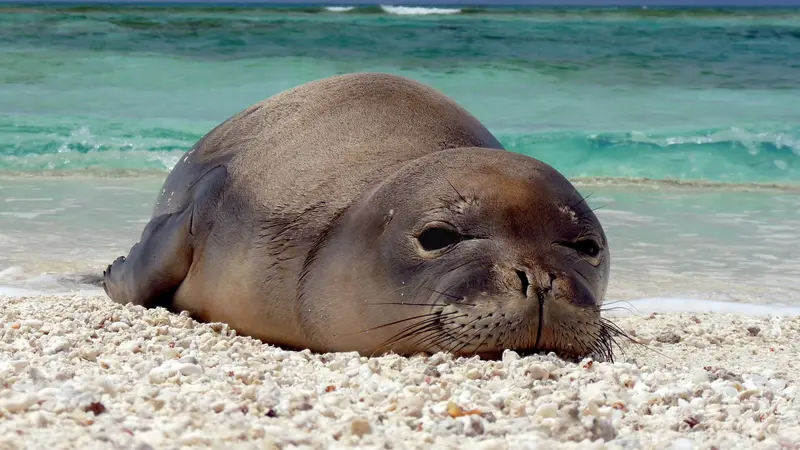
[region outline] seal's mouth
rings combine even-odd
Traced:
[[[388,352],[410,355],[420,353],[431,354],[441,352],[468,357],[477,356],[485,360],[500,360],[506,350],[511,350],[522,356],[553,353],[561,359],[577,362],[586,357],[591,357],[596,360],[613,362],[620,340],[637,342],[609,319],[601,316],[601,307],[576,306],[565,299],[541,296],[535,304],[526,307],[503,305],[501,299],[492,298],[473,303],[443,302],[432,306],[424,303],[401,303],[407,307],[424,309],[409,317],[371,328],[365,331],[387,330],[385,335],[377,334],[388,339],[369,349],[373,355]]]
[[[471,354],[475,355],[484,360],[501,360],[506,350],[514,351],[521,357],[554,353],[557,357],[570,362],[578,362],[585,358],[590,357],[597,361],[614,362],[615,356],[615,348],[620,347],[620,339],[627,340],[635,343],[636,341],[624,331],[607,319],[603,318],[596,338],[591,342],[586,342],[580,348],[552,347],[541,347],[537,346],[521,348],[510,347],[486,351],[476,351]],[[467,354],[458,356],[472,356]]]
[[[469,283],[456,284],[447,279],[441,280],[436,288],[426,288],[424,297],[408,296],[399,301],[382,304],[397,309],[402,309],[406,314],[384,323],[376,323],[367,330],[378,340],[370,342],[369,353],[373,355],[389,352],[407,355],[422,353],[432,354],[440,352],[467,357],[477,356],[485,360],[500,360],[507,349],[521,356],[553,353],[562,360],[577,361],[589,356],[599,361],[613,361],[620,340],[634,341],[623,330],[601,315],[602,309],[595,300],[594,294],[579,283],[567,285],[549,275],[547,280],[533,278],[530,273],[511,272],[498,290],[490,277],[481,279],[469,278]]]
[[[435,323],[442,336],[448,336],[451,341],[444,343],[440,340],[425,351],[443,351],[459,356],[471,356],[476,355],[485,360],[499,360],[507,349],[521,356],[553,353],[561,359],[576,362],[591,356],[594,360],[614,362],[615,350],[620,347],[620,341],[635,341],[628,334],[609,319],[601,315],[601,308],[596,306],[580,306],[566,298],[538,292],[534,305],[498,305],[497,299],[488,299],[477,304],[456,304],[448,302],[448,307],[439,309]]]

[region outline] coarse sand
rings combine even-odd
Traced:
[[[0,449],[167,449],[193,447],[226,449],[317,448],[423,448],[524,449],[537,448],[800,449],[800,397],[797,389],[800,318],[680,313],[623,316],[613,320],[645,345],[623,344],[614,364],[585,359],[579,363],[567,363],[551,355],[523,357],[507,351],[501,361],[457,358],[444,354],[407,358],[394,355],[366,359],[354,353],[318,354],[282,350],[236,334],[223,324],[201,324],[183,315],[114,304],[105,297],[40,296],[36,297],[0,297]]]

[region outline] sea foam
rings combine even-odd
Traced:
[[[327,11],[332,12],[347,12],[351,11],[355,9],[355,7],[351,6],[330,6],[323,8]]]
[[[620,307],[604,313],[605,316],[616,317],[657,313],[713,313],[724,314],[733,313],[751,316],[793,316],[800,315],[800,307],[774,304],[739,303],[726,301],[703,300],[690,298],[654,298],[637,299],[618,303]]]
[[[444,8],[422,7],[398,6],[381,5],[381,9],[390,14],[405,15],[430,15],[453,14],[457,14],[461,12],[461,10],[456,8]]]

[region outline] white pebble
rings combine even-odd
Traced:
[[[31,394],[19,393],[13,393],[11,397],[0,401],[0,409],[5,409],[11,413],[17,413],[25,411],[37,402],[37,397]]]
[[[485,427],[483,423],[483,419],[479,416],[475,415],[464,416],[458,419],[463,423],[464,434],[471,437],[484,434],[485,430]]]
[[[179,443],[183,445],[207,445],[211,444],[211,440],[206,433],[200,432],[196,432],[192,431],[187,433],[180,437]]]
[[[104,392],[111,394],[116,393],[118,386],[114,383],[107,377],[102,377],[97,380],[97,385],[102,388]]]
[[[422,408],[424,407],[425,403],[424,399],[419,396],[414,395],[407,397],[403,398],[399,401],[398,408],[401,411],[406,415],[411,416],[418,417],[422,417]]]
[[[129,329],[130,327],[127,323],[121,322],[114,322],[106,327],[106,331],[107,330],[111,332],[118,332]]]
[[[703,383],[709,381],[709,376],[707,371],[702,368],[698,368],[692,371],[692,382],[697,384],[698,383]]]
[[[489,403],[499,409],[502,409],[505,404],[505,402],[508,397],[508,392],[501,392],[492,395],[489,400]]]
[[[504,440],[500,439],[493,439],[479,442],[476,447],[477,450],[503,450],[508,447]]]
[[[120,349],[125,351],[129,351],[133,353],[137,353],[141,351],[141,345],[144,343],[140,340],[132,340],[124,343],[120,345]]]
[[[503,351],[502,357],[502,361],[507,368],[509,364],[513,362],[521,359],[520,355],[516,352],[512,350],[507,349]]]
[[[24,320],[21,325],[26,326],[32,329],[36,330],[40,329],[43,325],[43,322],[39,320]]]
[[[168,346],[164,346],[161,351],[162,355],[168,358],[172,359],[176,359],[180,357],[180,351],[174,348]]]
[[[67,339],[63,338],[54,338],[44,350],[45,355],[52,355],[70,349],[70,343]]]
[[[20,373],[28,364],[28,361],[23,359],[24,360],[15,360],[9,361],[9,364],[13,369],[16,373]]]
[[[34,427],[44,427],[50,424],[52,420],[49,413],[46,413],[42,411],[36,411],[30,415],[30,420]]]
[[[176,376],[185,365],[175,360],[167,360],[159,366],[154,368],[149,371],[148,377],[151,383],[158,384],[162,383],[168,379]],[[190,368],[189,371],[194,370]]]
[[[558,412],[558,405],[555,403],[545,403],[538,406],[535,413],[538,416],[547,418],[548,417],[556,417]]]
[[[474,380],[477,379],[481,378],[482,376],[481,372],[476,368],[471,368],[466,374],[466,378]]]
[[[203,369],[199,365],[186,363],[179,366],[178,371],[183,375],[199,375],[203,373]]]
[[[535,380],[542,380],[548,377],[548,372],[541,366],[537,364],[531,364],[526,370],[530,377]]]
[[[779,391],[783,390],[786,386],[787,384],[786,380],[780,379],[772,379],[768,381],[768,386],[774,391]]]
[[[693,441],[683,438],[679,438],[681,439],[676,439],[673,443],[673,447],[672,445],[673,450],[693,450],[694,446]]]
[[[100,348],[96,346],[87,346],[89,347],[84,347],[80,349],[80,356],[85,359],[89,361],[95,361],[100,353]]]

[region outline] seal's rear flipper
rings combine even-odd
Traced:
[[[123,256],[116,259],[104,272],[104,290],[113,301],[122,304],[130,303],[150,308],[161,306],[167,308],[171,307],[173,295],[185,278],[191,265],[193,249],[191,232],[194,209],[194,205],[190,204],[184,211],[154,217],[146,226],[139,242],[132,247],[127,257]]]
[[[104,279],[104,275],[90,274],[79,275],[75,280],[62,277],[59,281],[63,282],[67,282],[80,284],[91,285],[99,287],[103,287]]]
[[[161,196],[183,198],[172,203],[181,209],[164,212],[153,217],[143,230],[140,240],[131,249],[128,255],[117,258],[104,272],[103,288],[112,300],[121,304],[130,303],[150,308],[161,306],[171,310],[174,295],[189,272],[193,259],[194,249],[200,247],[212,223],[209,219],[209,212],[218,205],[222,187],[227,179],[227,168],[223,165],[217,165],[206,171],[186,187],[187,196],[165,187]],[[166,184],[177,182],[168,177]]]

